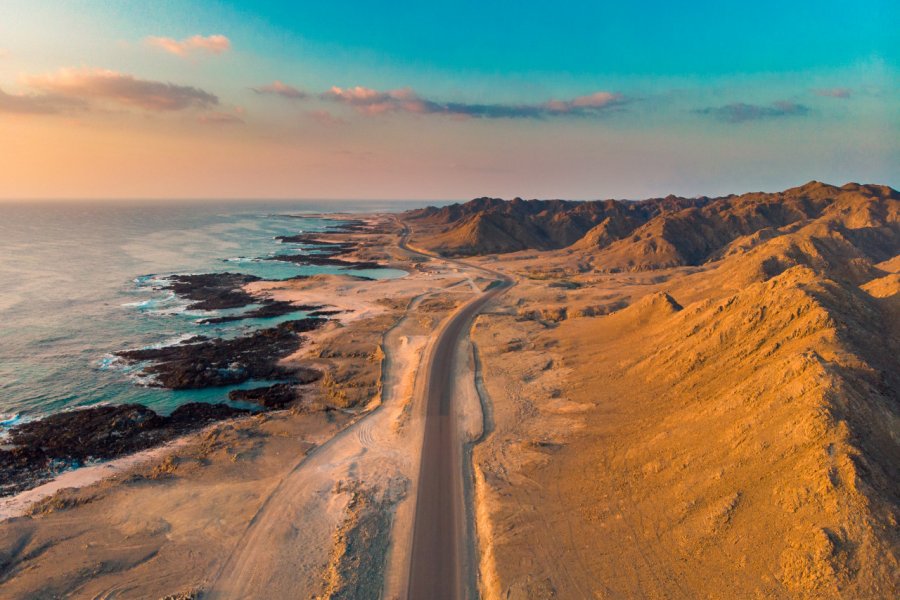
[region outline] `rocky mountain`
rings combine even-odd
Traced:
[[[508,253],[527,249],[550,250],[570,246],[588,235],[610,240],[619,239],[657,215],[687,207],[702,206],[707,198],[692,199],[669,196],[670,197],[633,202],[612,200],[582,202],[559,200],[525,200],[518,198],[508,201],[495,198],[479,198],[463,204],[456,204],[440,208],[432,207],[407,212],[405,218],[419,230],[429,230],[427,246],[448,255],[461,256],[494,253]]]
[[[586,256],[589,264],[598,270],[619,271],[637,271],[699,264],[723,257],[735,240],[755,233],[758,242],[823,217],[822,226],[833,223],[838,234],[845,233],[868,250],[886,256],[897,225],[886,224],[897,211],[898,192],[886,186],[848,184],[837,187],[815,181],[780,193],[753,193],[715,198],[683,198],[671,196],[634,202],[614,200],[584,202],[481,198],[466,203],[439,208],[429,208],[407,212],[406,218],[416,231],[427,232],[420,243],[430,249],[449,255],[471,255],[568,248]],[[856,224],[881,223],[864,231]]]
[[[594,582],[604,582],[604,597],[897,598],[900,485],[900,195],[890,187],[852,184],[837,187],[814,182],[776,194],[750,194],[720,198],[656,214],[624,235],[629,222],[610,218],[563,251],[518,253],[496,262],[519,277],[507,300],[508,311],[482,317],[475,329],[492,398],[495,433],[475,454],[491,527],[513,534],[494,541],[495,590],[510,597],[577,597]],[[544,539],[556,541],[551,551],[528,562],[520,560],[524,549]],[[554,515],[532,530],[521,513]],[[512,483],[528,481],[524,493]]]

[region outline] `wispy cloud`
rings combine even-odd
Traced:
[[[695,110],[697,114],[709,116],[730,123],[738,123],[784,117],[795,116],[803,116],[809,113],[809,108],[804,105],[786,101],[780,101],[767,105],[759,105],[743,103],[734,103],[718,107],[708,107]]]
[[[445,115],[478,118],[542,118],[557,115],[574,115],[581,116],[596,115],[625,103],[625,98],[619,94],[607,92],[597,92],[593,94],[565,100],[553,100],[540,104],[517,103],[484,103],[442,102],[422,97],[412,90],[407,88],[383,92],[368,88],[358,86],[351,88],[334,87],[319,96],[323,99],[352,106],[360,112],[367,114],[381,114],[389,112],[399,112],[434,115]]]
[[[322,125],[329,126],[334,126],[343,124],[344,120],[337,116],[326,110],[313,110],[308,113],[310,118]]]
[[[196,118],[200,123],[212,125],[231,125],[242,124],[246,121],[238,114],[224,111],[213,111],[209,112],[203,113]]]
[[[223,35],[213,35],[207,36],[196,35],[180,40],[168,37],[162,37],[150,36],[145,39],[146,43],[169,53],[183,57],[198,53],[206,53],[218,55],[227,51],[232,47],[229,38]]]
[[[199,88],[157,81],[138,79],[131,75],[109,70],[100,69],[80,68],[81,69],[63,69],[53,74],[25,77],[24,82],[33,89],[46,93],[87,102],[96,101],[105,102],[138,108],[150,111],[174,111],[192,108],[210,108],[219,104],[218,97]]]
[[[443,115],[461,117],[492,119],[506,118],[510,119],[521,118],[538,119],[561,115],[582,116],[596,116],[625,105],[628,100],[621,94],[603,91],[583,96],[540,103],[485,103],[445,102],[424,97],[409,88],[381,91],[360,86],[343,88],[336,86],[321,94],[312,94],[277,81],[272,84],[254,89],[257,93],[277,95],[293,99],[316,98],[323,101],[349,106],[364,115],[380,115],[390,113],[401,113],[425,115]]]
[[[837,87],[835,88],[822,88],[814,89],[812,92],[819,96],[841,99],[846,99],[851,98],[852,92],[849,88],[841,87]]]
[[[53,94],[9,94],[0,89],[0,113],[31,114],[57,114],[86,108],[86,104],[80,100]]]
[[[308,98],[309,94],[292,86],[286,84],[279,80],[273,81],[273,83],[257,87],[251,88],[255,93],[263,95],[275,95],[291,99],[303,99]]]

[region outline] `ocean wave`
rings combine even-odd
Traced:
[[[149,388],[150,387],[159,387],[157,375],[152,374],[148,374],[142,371],[135,371],[127,373],[126,376],[133,384],[139,387]]]
[[[172,276],[171,274],[146,274],[133,278],[132,281],[138,289],[145,289],[149,288],[154,289],[158,289],[167,286]]]
[[[124,307],[132,307],[141,309],[148,308],[174,301],[178,298],[173,292],[162,298],[151,298],[143,300],[120,304]]]
[[[95,365],[100,370],[113,370],[124,369],[127,364],[122,358],[112,354],[106,354],[96,361]]]
[[[0,429],[8,429],[24,421],[20,413],[16,413],[10,414],[0,414]]]
[[[223,259],[223,262],[244,263],[251,263],[260,262],[261,259],[253,257],[246,257],[241,256],[228,258]]]

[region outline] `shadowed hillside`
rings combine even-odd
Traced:
[[[484,198],[440,208],[431,207],[406,213],[406,219],[421,236],[420,245],[447,255],[472,255],[513,252],[530,249],[547,250],[569,247],[574,251],[593,254],[589,261],[600,269],[633,271],[699,264],[715,257],[737,238],[759,232],[759,239],[764,239],[775,230],[826,216],[840,227],[859,229],[855,224],[884,218],[883,208],[861,207],[869,200],[897,200],[897,192],[885,186],[847,184],[840,188],[817,182],[777,193],[754,193],[711,199],[705,197],[692,199],[671,196],[634,202],[615,200],[580,202],[557,200],[504,200]],[[883,243],[876,238],[858,241],[867,245]]]
[[[567,247],[589,234],[612,241],[623,237],[656,215],[688,206],[701,206],[707,199],[689,199],[670,196],[666,198],[631,202],[612,200],[584,202],[557,200],[523,200],[519,198],[509,201],[493,198],[479,198],[466,203],[437,208],[431,207],[407,212],[405,216],[417,228],[429,230],[428,240],[421,242],[430,249],[449,255],[463,256],[491,253],[505,253],[528,249],[548,250]]]

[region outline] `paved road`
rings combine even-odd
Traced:
[[[456,426],[457,422],[453,398],[456,350],[469,329],[472,319],[487,303],[510,287],[512,281],[504,275],[487,269],[481,269],[498,278],[499,283],[472,300],[456,313],[439,333],[426,369],[426,418],[415,514],[408,594],[409,600],[459,600],[467,596],[465,569],[474,567],[473,560],[466,556],[466,512],[463,483],[462,449]],[[407,247],[405,234],[400,245],[408,251],[420,253]]]

